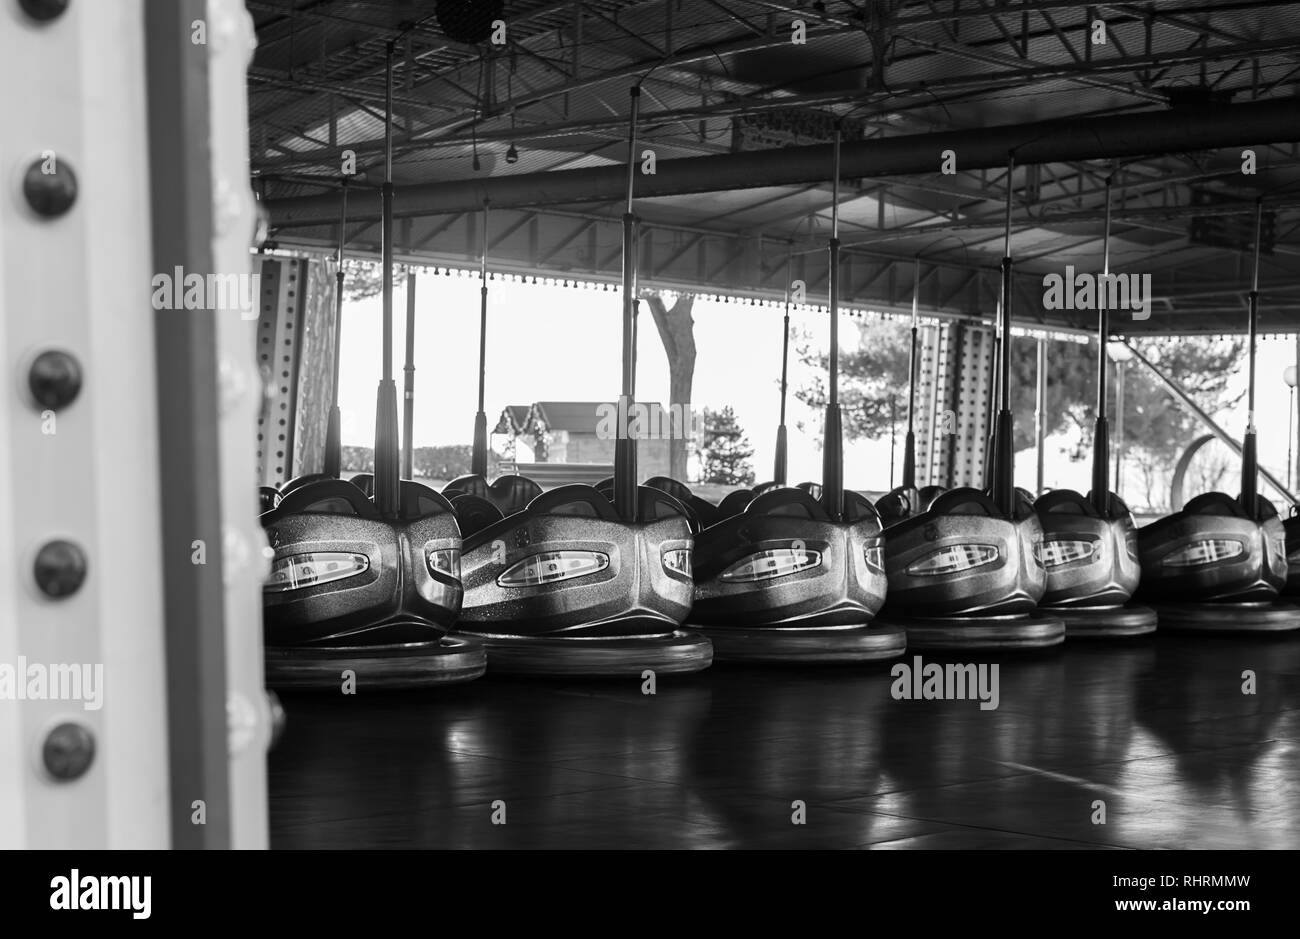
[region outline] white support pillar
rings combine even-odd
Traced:
[[[53,19],[38,23],[16,3],[0,3],[0,70],[9,89],[0,163],[0,360],[5,378],[0,396],[0,669],[25,663],[30,672],[79,665],[101,672],[100,702],[46,699],[11,701],[0,677],[0,848],[157,848],[170,843],[162,578],[159,550],[159,470],[150,279],[152,274],[143,16],[141,0],[116,0],[112,4],[74,3]],[[55,200],[73,198],[61,213],[41,214],[24,193],[25,180]],[[60,585],[53,596],[39,588],[33,569],[42,548]],[[37,402],[29,389],[33,366],[43,354],[48,368],[46,402]],[[73,367],[80,372],[80,389],[66,378]]]
[[[9,132],[0,148],[0,395],[0,848],[161,848],[184,845],[266,846],[265,750],[271,721],[262,683],[260,586],[266,572],[265,540],[256,521],[255,412],[261,394],[253,354],[254,320],[235,310],[155,310],[152,303],[159,252],[206,260],[198,275],[249,274],[253,208],[248,186],[245,72],[253,43],[251,21],[239,0],[118,0],[47,5],[51,18],[36,20],[16,2],[0,3],[0,76],[27,92],[8,95]],[[212,421],[163,420],[174,399]],[[206,489],[197,527],[175,508]],[[215,801],[201,828],[191,802],[210,790]],[[161,372],[182,354],[206,376]],[[149,81],[160,60],[174,84]],[[205,541],[206,563],[191,559],[191,543]],[[190,25],[201,19],[207,42],[195,42]],[[190,470],[166,479],[163,466]]]
[[[258,506],[255,438],[262,396],[261,376],[254,350],[258,330],[259,298],[254,295],[251,309],[218,309],[216,323],[220,462],[227,700],[229,740],[230,845],[238,850],[268,847],[266,755],[271,730],[271,717],[264,688],[261,585],[269,575],[268,544],[257,518]],[[208,0],[210,117],[214,211],[212,243],[214,270],[246,276],[255,271],[249,245],[257,224],[256,204],[249,186],[249,151],[246,74],[256,42],[251,18],[241,0]]]

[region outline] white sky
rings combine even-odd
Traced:
[[[490,282],[486,409],[490,430],[504,406],[546,400],[614,401],[620,386],[621,301],[619,292],[515,282],[498,278]],[[694,308],[697,355],[692,404],[698,408],[731,405],[756,452],[753,461],[759,480],[770,478],[778,410],[782,311],[778,308],[697,299]],[[477,396],[479,285],[475,276],[419,275],[417,289],[415,445],[470,444]],[[375,388],[380,374],[380,297],[345,304],[340,395],[344,444],[373,445]],[[1258,418],[1261,461],[1285,477],[1289,393],[1280,376],[1284,367],[1295,362],[1295,343],[1288,340],[1263,340],[1260,345]],[[793,390],[809,383],[813,373],[799,362],[792,342],[788,415],[790,480],[820,479],[819,417],[795,398]],[[668,363],[649,312],[642,306],[637,383],[637,400],[668,402]],[[889,441],[851,443],[846,450],[846,483],[850,488],[884,490],[890,484]],[[1060,454],[1061,442],[1048,439],[1045,482],[1050,486],[1088,487],[1087,462],[1073,464]],[[406,299],[404,287],[394,291],[394,371],[400,400],[403,376]],[[826,343],[825,315],[795,310],[791,324]],[[1031,448],[1018,454],[1018,482],[1032,488],[1035,457]],[[1225,429],[1237,436],[1245,429],[1245,403],[1236,412],[1221,415]],[[840,333],[847,343],[857,335],[846,316]],[[801,434],[796,426],[801,419],[809,430]]]

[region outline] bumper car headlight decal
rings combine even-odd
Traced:
[[[959,544],[942,548],[931,553],[921,560],[914,563],[907,568],[907,574],[929,576],[967,571],[996,561],[1000,555],[998,549],[995,545],[979,544]]]
[[[461,554],[459,550],[453,549],[426,549],[426,561],[430,573],[435,575],[440,574],[459,579],[461,575]]]
[[[779,548],[757,552],[746,557],[727,568],[720,576],[721,581],[735,583],[745,583],[771,580],[805,570],[820,566],[822,562],[821,551],[793,548]]]
[[[505,587],[528,587],[585,577],[607,569],[610,564],[609,556],[602,552],[578,550],[565,550],[535,554],[518,561],[497,578],[498,585]]]
[[[1245,554],[1245,547],[1240,541],[1229,539],[1205,539],[1192,542],[1167,555],[1163,561],[1164,567],[1187,568],[1201,566],[1236,558]]]
[[[687,548],[679,548],[663,551],[662,562],[666,570],[689,576],[692,570],[691,549]]]
[[[311,552],[283,557],[273,562],[270,577],[262,589],[267,593],[283,593],[336,581],[362,574],[370,568],[369,560],[365,555],[348,552]]]
[[[1100,554],[1100,542],[1095,540],[1066,540],[1051,540],[1043,542],[1040,549],[1041,559],[1045,567],[1049,569],[1074,562],[1092,559]]]

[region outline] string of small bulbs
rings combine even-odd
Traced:
[[[553,277],[502,272],[489,272],[489,279],[502,282],[557,287],[595,292],[617,292],[621,285],[611,282],[569,277]],[[785,300],[689,291],[669,291],[676,293],[691,293],[700,301],[731,305],[752,306],[765,309],[784,310]],[[398,264],[397,268],[402,274],[415,273],[475,280],[481,276],[476,268],[441,265]],[[1088,344],[1092,338],[1085,334],[1030,327],[1014,326],[1011,334],[1017,338],[1040,339]],[[842,306],[840,314],[865,322],[910,322],[911,314]],[[1159,335],[1141,335],[1142,341],[1164,348],[1186,340],[1183,336]],[[792,303],[789,309],[806,314],[826,314],[828,308],[825,304]],[[1259,332],[1260,342],[1295,341],[1296,332]],[[355,272],[375,267],[375,263],[354,257],[345,262],[345,272]],[[924,326],[936,326],[948,321],[945,317],[921,314],[917,324]],[[1223,333],[1211,334],[1198,334],[1200,338],[1220,342],[1241,338],[1238,334]]]

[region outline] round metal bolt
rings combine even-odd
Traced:
[[[272,565],[275,555],[275,550],[263,541],[256,558],[254,574],[259,582],[264,582],[270,577],[272,570]]]
[[[267,697],[271,715],[271,736],[267,749],[275,749],[283,734],[287,720],[286,713],[278,696],[274,691],[266,690]]]
[[[57,725],[48,733],[42,748],[42,759],[47,772],[55,779],[63,781],[75,780],[89,769],[95,754],[95,740],[90,730],[79,724],[69,722]]]
[[[23,185],[24,196],[32,209],[40,215],[52,218],[63,214],[74,204],[77,193],[77,182],[75,173],[65,159],[59,158],[53,162],[53,172],[45,172],[46,161],[42,159],[33,160],[24,174]]]
[[[41,547],[34,564],[34,578],[41,591],[51,598],[61,598],[69,596],[79,590],[87,577],[87,560],[80,546],[64,540],[53,540]]]
[[[229,585],[242,578],[249,565],[252,555],[252,549],[247,538],[234,526],[225,526],[222,533],[223,569],[223,583]]]
[[[251,244],[256,248],[262,247],[269,239],[271,218],[269,211],[263,202],[257,200],[255,207],[254,227]]]
[[[243,366],[227,358],[222,358],[218,364],[218,400],[219,412],[224,416],[232,413],[248,393],[251,375]]]
[[[213,223],[217,233],[222,234],[226,233],[239,218],[243,211],[244,206],[239,195],[229,181],[225,177],[216,179],[213,194]]]
[[[45,409],[60,410],[68,406],[77,398],[83,383],[81,366],[75,356],[60,350],[51,350],[42,353],[33,361],[28,374],[28,387],[36,403]]]
[[[238,28],[236,22],[229,17],[217,12],[211,21],[210,40],[213,52],[221,52],[235,35]]]
[[[243,752],[255,738],[258,730],[258,714],[252,703],[243,695],[236,692],[227,698],[228,753],[233,755]]]
[[[47,22],[57,18],[65,12],[69,5],[69,0],[19,0],[19,5],[30,18],[39,22]]]

